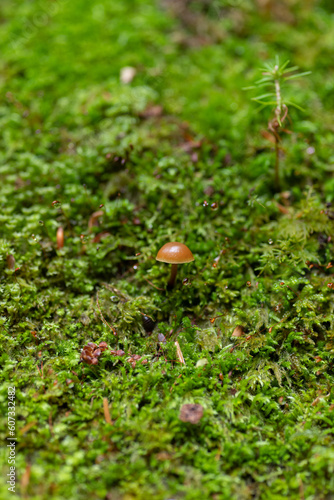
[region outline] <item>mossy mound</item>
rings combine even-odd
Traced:
[[[333,309],[334,131],[333,9],[330,1],[162,1],[57,0],[48,3],[2,0],[0,19],[1,76],[0,81],[0,227],[0,305],[2,437],[7,441],[8,389],[15,386],[16,429],[16,494],[10,492],[5,478],[0,488],[3,498],[140,500],[331,499],[334,493]],[[312,75],[287,85],[286,92],[305,112],[291,109],[289,129],[281,145],[281,189],[274,188],[274,146],[265,136],[271,110],[260,112],[244,90],[258,77],[258,66],[278,54]],[[182,241],[191,249],[196,261],[180,266],[174,290],[165,291],[170,267],[154,259],[160,247],[168,241]],[[4,447],[2,479],[9,473],[8,452]],[[99,343],[106,342],[109,348],[99,353]]]

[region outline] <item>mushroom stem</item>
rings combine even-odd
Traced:
[[[168,282],[167,288],[170,289],[172,289],[174,286],[177,272],[178,264],[172,264],[171,267],[171,271],[170,278]]]

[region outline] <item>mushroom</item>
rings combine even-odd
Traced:
[[[167,287],[169,289],[173,289],[177,272],[178,264],[183,264],[195,261],[192,253],[188,247],[185,244],[177,242],[171,242],[162,246],[159,251],[156,257],[157,261],[163,262],[171,264],[171,272]]]

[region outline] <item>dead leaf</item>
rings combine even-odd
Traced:
[[[203,367],[204,366],[208,364],[208,362],[207,358],[203,358],[199,360],[198,360],[195,366],[197,368]]]
[[[270,142],[274,144],[276,144],[276,141],[275,136],[266,130],[261,130],[261,132],[260,132],[263,138],[264,138]]]
[[[8,253],[6,258],[7,262],[7,265],[8,269],[12,269],[11,270],[15,269],[15,259],[13,255],[9,254]]]
[[[232,334],[232,337],[241,337],[244,333],[243,327],[238,325],[239,326],[236,326]]]

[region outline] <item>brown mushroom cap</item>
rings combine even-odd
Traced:
[[[192,253],[188,247],[185,244],[177,242],[171,242],[163,245],[156,256],[156,260],[167,263],[172,264],[181,264],[188,263],[194,261],[194,258]]]

